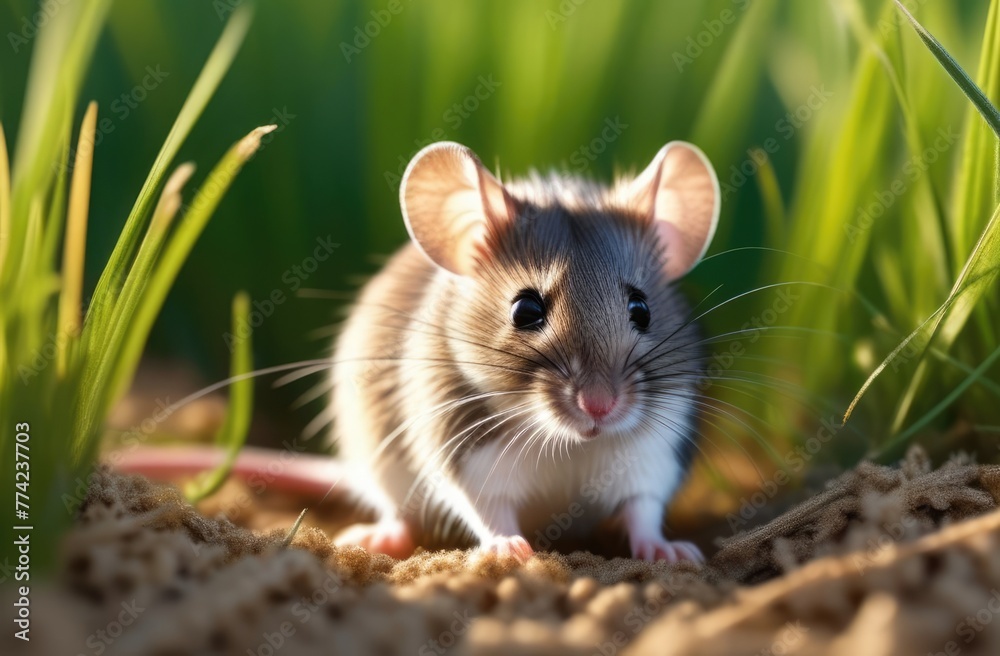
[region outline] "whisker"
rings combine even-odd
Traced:
[[[553,442],[554,438],[552,432],[542,432],[539,436],[541,443],[536,460],[535,469],[536,473],[540,465],[542,456]]]
[[[428,457],[427,462],[416,474],[413,482],[404,498],[404,504],[408,500],[427,477],[432,469],[443,470],[456,452],[470,440],[474,438],[481,439],[507,421],[531,411],[531,404],[527,402],[493,414],[466,428],[456,435],[449,438]],[[481,435],[477,436],[472,432],[481,425],[499,418],[504,414],[508,415],[494,424]],[[449,454],[441,460],[440,456],[452,443],[456,443]]]
[[[273,387],[281,387],[296,381],[314,374],[329,370],[337,365],[332,361],[325,364],[312,366],[303,368],[285,375],[274,381]]]
[[[718,373],[707,373],[702,369],[686,369],[674,367],[667,367],[630,382],[627,391],[645,393],[655,396],[659,392],[673,390],[676,386],[665,387],[657,385],[643,389],[639,386],[670,381],[677,381],[679,385],[689,384],[703,391],[718,381],[740,382],[772,389],[801,392],[806,395],[812,394],[809,390],[786,379],[772,376],[761,372],[737,368],[730,368]]]
[[[745,246],[743,247],[736,247],[702,258],[698,266],[722,256],[747,251],[758,251],[771,252],[784,255],[798,259],[813,265],[820,271],[826,273],[830,272],[830,268],[811,258],[786,250],[771,247],[753,246]]]
[[[335,409],[333,404],[328,404],[304,427],[301,434],[303,439],[308,440],[313,438],[323,429],[331,424],[335,418]]]
[[[403,422],[387,436],[382,439],[371,458],[374,463],[378,460],[393,441],[419,421],[425,419],[429,421],[466,404],[485,399],[514,394],[519,392],[489,392],[470,395],[456,400],[449,400],[407,419]],[[428,417],[431,413],[435,414]]]
[[[492,476],[508,451],[516,444],[519,437],[523,431],[517,433],[514,437],[510,438],[505,446],[497,458],[484,480],[477,495],[475,503],[478,503]],[[515,430],[520,430],[521,426],[530,421],[529,427],[538,423],[540,418],[531,416],[530,411],[536,409],[533,403],[531,408],[529,408],[528,416]]]
[[[801,385],[796,385],[786,380],[755,372],[736,370],[728,370],[728,375],[716,375],[703,379],[715,385],[716,381],[724,381],[740,383],[756,386],[760,388],[773,390],[783,394],[788,398],[799,400],[804,397],[813,400],[819,397]],[[649,377],[641,382],[654,383],[681,377],[694,376],[694,372],[686,372],[686,376],[673,373]],[[656,389],[639,390],[639,393],[651,397],[670,391],[675,388],[654,388]],[[740,373],[759,376],[766,380],[760,380],[730,374],[738,374]],[[634,391],[634,387],[630,387],[628,391]]]
[[[292,405],[292,409],[298,409],[327,394],[334,388],[334,382],[332,378],[328,377],[315,385],[297,398]]]
[[[299,288],[295,295],[300,298],[351,301],[357,297],[357,292],[351,291],[330,290],[314,288]]]
[[[757,472],[760,479],[764,480],[763,473],[757,465],[755,460],[738,439],[710,418],[703,417],[700,419],[725,435],[745,456]],[[685,436],[678,430],[679,426],[674,422],[672,426],[667,424],[669,418],[660,414],[651,414],[650,419],[658,422],[669,429],[682,435],[683,439],[694,446],[704,457],[706,462],[711,465],[713,459],[701,446],[698,440]],[[713,447],[724,459],[727,453],[695,425],[694,429],[701,439]],[[736,472],[726,458],[726,463],[732,473]],[[680,456],[682,455],[675,446],[674,451]]]
[[[281,372],[328,361],[328,359],[312,359],[268,367],[229,377],[207,386],[180,399],[176,402],[164,408],[162,412],[169,415],[186,405],[195,401],[211,393],[240,381]]]
[[[446,328],[437,325],[432,322],[425,320],[387,305],[378,303],[366,303],[366,305],[378,307],[410,321],[416,322],[431,327],[441,332],[423,334],[434,335],[469,344],[476,347],[519,358],[528,362],[538,367],[542,367],[542,364],[530,358],[519,354],[511,353],[507,351],[465,338],[456,336],[452,333],[447,332]],[[381,327],[396,329],[413,329],[412,326],[383,326]]]
[[[433,366],[465,365],[483,367],[513,372],[531,376],[534,372],[514,367],[485,362],[479,362],[446,358],[387,357],[359,357],[336,360],[331,359],[322,363],[303,367],[299,370],[282,377],[275,381],[274,386],[279,387],[320,372],[336,367],[337,365],[366,362],[371,363],[390,363],[394,362],[427,364]]]
[[[540,417],[518,434],[518,439],[525,431],[535,429],[524,442],[521,448],[515,456],[514,461],[508,473],[508,476],[505,482],[505,487],[509,485],[513,473],[517,468],[522,456],[529,452],[531,446],[535,441],[536,437],[544,430],[544,424]]]
[[[807,281],[790,281],[763,285],[741,293],[727,299],[691,318],[674,331],[655,346],[638,358],[636,362],[633,366],[638,367],[649,354],[671,339],[682,330],[687,327],[702,319],[709,314],[730,303],[753,294],[775,288],[794,285],[813,286],[843,293],[841,290],[826,284]]]
[[[307,336],[311,341],[330,340],[341,332],[344,323],[343,321],[316,328],[308,332]]]
[[[770,427],[770,423],[749,412],[730,403],[706,397],[682,399],[682,402],[689,403],[698,408],[704,413],[710,413],[722,419],[727,419],[740,426],[757,439],[756,440],[772,457],[777,458],[777,454],[772,447],[756,429],[733,413],[711,405],[705,399],[720,402],[746,414],[766,427]],[[668,408],[662,405],[663,399],[648,402],[654,406],[659,404],[663,407]]]

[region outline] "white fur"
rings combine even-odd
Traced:
[[[612,515],[629,499],[643,497],[657,500],[663,510],[686,476],[675,451],[693,430],[691,417],[671,417],[679,430],[639,431],[626,438],[609,435],[585,442],[541,445],[540,439],[533,447],[522,452],[520,442],[501,455],[508,441],[499,439],[474,451],[462,466],[460,483],[474,503],[485,510],[507,502],[519,512],[523,534],[530,539],[555,521],[552,516],[567,513],[575,503],[573,525],[564,531],[571,535],[583,535],[599,521]]]

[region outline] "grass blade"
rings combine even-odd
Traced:
[[[30,203],[27,221],[21,250],[22,256],[14,282],[14,289],[25,289],[29,282],[30,270],[42,249],[43,215],[43,208],[42,201],[39,196],[35,196]]]
[[[236,381],[230,386],[229,407],[224,424],[216,438],[216,444],[224,448],[226,455],[222,463],[212,471],[194,481],[185,488],[185,494],[191,503],[195,503],[212,495],[221,487],[228,477],[246,439],[251,421],[253,401],[253,378],[245,375],[253,370],[252,349],[251,336],[235,340],[230,371],[230,376]],[[234,335],[238,335],[240,326],[249,320],[251,308],[250,297],[246,292],[241,292],[234,298],[232,308],[232,330]]]
[[[753,152],[753,158],[760,163],[756,179],[764,207],[767,243],[780,243],[782,239],[781,235],[786,226],[786,213],[779,183],[771,159],[763,149],[757,147]]]
[[[998,347],[971,372],[948,394],[937,403],[934,407],[905,430],[894,435],[879,451],[879,455],[884,454],[903,444],[927,426],[938,416],[954,403],[972,385],[978,381],[1000,358],[1000,347]]]
[[[97,102],[91,102],[84,117],[79,134],[69,198],[62,272],[62,290],[59,298],[58,317],[58,328],[66,338],[59,341],[59,371],[64,374],[66,365],[66,351],[70,337],[78,336],[81,325],[81,309],[85,251],[93,161],[93,149],[97,118]]]
[[[970,251],[976,236],[980,234],[993,209],[1000,201],[1000,153],[997,138],[979,118],[974,107],[969,105],[965,122],[963,154],[954,184],[954,219],[951,223],[951,244],[955,262],[962,262],[965,254]],[[977,83],[994,105],[1000,96],[1000,0],[993,0],[990,5],[980,55]],[[994,318],[1000,308],[995,298],[987,297],[973,313],[984,353],[998,344]]]
[[[1000,258],[1000,207],[998,207],[945,302],[915,330],[901,342],[868,378],[852,401],[843,419],[846,423],[861,397],[884,369],[895,361],[911,342],[917,341],[920,349],[917,360],[921,365],[932,344],[945,351],[956,337],[976,304],[997,278]],[[925,375],[922,366],[913,379],[903,401],[902,408],[908,408],[916,388]],[[897,414],[896,425],[905,417],[905,410]]]
[[[52,182],[50,195],[47,200],[48,207],[44,221],[43,248],[38,259],[35,263],[35,269],[39,274],[43,271],[51,271],[55,269],[59,256],[59,250],[64,240],[68,206],[70,174],[72,168],[68,164],[72,150],[71,145],[72,124],[67,116],[67,122],[60,141],[62,145],[57,174]]]
[[[881,373],[900,356],[913,341],[918,339],[924,331],[943,310],[943,307],[922,322],[918,328],[905,337],[876,368],[865,381],[850,403],[842,419],[842,423],[846,424],[861,399]]]
[[[308,507],[302,510],[283,540],[280,546],[283,549],[287,548],[291,544],[301,525],[308,510]]]
[[[916,19],[906,8],[900,0],[895,0],[897,7],[910,22],[920,38],[950,76],[959,86],[996,135],[1000,138],[1000,113],[980,88],[949,53]]]
[[[62,145],[63,127],[69,124],[74,103],[110,5],[110,0],[77,1],[65,4],[46,24],[46,29],[39,32],[31,65],[13,169],[13,217],[22,217],[28,214],[33,197],[50,189],[56,165],[62,163],[59,157]],[[15,221],[12,225],[12,238],[16,242],[23,238],[20,232],[25,226]],[[15,251],[8,254],[16,261],[20,254]]]
[[[118,308],[133,308],[137,306],[144,292],[168,236],[168,232],[182,204],[181,191],[196,169],[192,163],[185,163],[180,166],[166,182],[149,227],[123,286]],[[122,355],[119,350],[123,340],[129,329],[131,315],[123,313],[115,323],[103,357],[122,358],[134,357],[138,359],[141,354],[141,344],[134,347],[140,350],[133,355]],[[111,400],[119,398],[125,392],[130,380],[130,371],[120,370],[119,378],[110,382]]]
[[[11,197],[10,168],[8,152],[5,134],[2,123],[0,123],[0,281],[2,281],[5,261],[11,235]]]
[[[969,251],[977,234],[997,203],[997,170],[999,163],[997,157],[997,139],[978,118],[976,107],[969,107],[963,139],[964,151],[958,175],[955,182],[955,195],[954,218],[952,229],[952,245],[955,261],[960,262]],[[994,0],[990,6],[979,64],[978,83],[988,97],[997,98],[1000,94],[1000,0]]]

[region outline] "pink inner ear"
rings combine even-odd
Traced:
[[[468,189],[451,194],[443,203],[441,216],[449,218],[450,230],[442,230],[442,247],[455,267],[455,272],[464,275],[470,274],[474,268],[476,256],[482,247],[485,235],[485,223],[483,219],[483,202],[481,194],[475,189]]]
[[[698,263],[713,236],[718,215],[719,191],[716,175],[709,162],[697,147],[685,142],[674,141],[663,147],[648,167],[630,185],[628,202],[631,207],[651,218],[665,256],[664,271],[670,280],[680,278]]]
[[[654,220],[653,225],[660,245],[663,249],[666,259],[664,266],[668,279],[673,280],[681,277],[688,271],[691,265],[697,258],[701,249],[699,244],[691,244],[684,234],[671,222],[663,220]],[[675,194],[662,189],[657,202],[657,212],[663,211],[665,216],[676,216],[683,210]]]

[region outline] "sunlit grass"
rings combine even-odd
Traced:
[[[253,405],[253,378],[250,374],[253,368],[252,351],[252,339],[248,336],[235,340],[234,345],[230,375],[234,381],[230,387],[229,410],[225,421],[216,438],[217,445],[224,450],[225,456],[220,465],[196,478],[185,487],[185,494],[192,503],[205,499],[216,492],[225,482],[245,442],[251,422]],[[240,293],[234,299],[232,309],[232,334],[239,334],[240,323],[248,320],[251,310],[250,297],[245,293]],[[297,526],[292,528],[293,534]]]
[[[865,391],[886,368],[900,358],[906,357],[904,353],[909,346],[918,349],[919,367],[900,400],[892,428],[894,434],[885,446],[892,446],[903,442],[928,423],[971,385],[986,374],[1000,355],[1000,349],[994,349],[951,393],[911,427],[902,431],[912,400],[924,383],[931,365],[927,359],[932,347],[949,351],[971,315],[994,285],[1000,265],[1000,207],[997,207],[965,262],[944,302],[926,321],[897,346],[869,378],[847,411],[847,417]],[[896,5],[914,26],[921,39],[972,103],[977,111],[994,132],[992,140],[984,140],[969,146],[974,161],[990,161],[1000,137],[1000,113],[983,92],[939,42],[924,29],[897,0]],[[984,51],[994,51],[998,43],[989,37],[984,44]],[[996,341],[994,332],[990,332],[982,345],[987,348]],[[978,217],[958,216],[956,220],[963,223],[978,222]],[[986,319],[989,326],[996,326],[999,316]],[[961,206],[974,206],[974,199],[964,201]],[[965,189],[974,194],[976,189],[966,183]],[[990,52],[987,61],[995,59],[996,52]],[[994,3],[990,12],[995,14],[999,4]],[[967,338],[972,342],[975,332]],[[991,173],[995,177],[998,171],[994,169]]]
[[[931,52],[903,47],[911,35],[876,27],[895,24],[899,3],[885,2],[876,25],[868,26],[857,5],[851,19],[862,49],[850,101],[837,130],[812,134],[813,147],[829,155],[805,163],[790,220],[791,237],[784,247],[822,263],[830,269],[827,282],[873,300],[863,306],[854,295],[845,302],[818,294],[802,305],[795,322],[844,333],[853,344],[871,340],[889,350],[885,360],[865,382],[862,393],[874,384],[879,390],[861,423],[870,434],[870,452],[893,454],[949,409],[953,413],[969,387],[995,392],[996,329],[976,331],[965,324],[972,311],[990,312],[985,293],[992,289],[998,261],[992,219],[975,245],[961,236],[979,234],[986,218],[976,212],[988,206],[991,216],[995,208],[995,138],[981,139],[982,117],[970,114],[964,136],[946,139],[922,122],[937,113],[933,98],[910,90],[906,68],[926,70],[936,56],[959,85],[951,88],[941,79],[937,92],[941,97],[963,89],[986,119],[996,114],[990,103],[949,55],[920,27],[918,33]],[[800,357],[808,358],[808,386],[840,399],[852,379],[850,364],[840,349],[820,348],[812,340]],[[983,47],[982,85],[996,91],[997,3],[992,3]],[[938,189],[933,171],[957,160],[965,162],[951,190]],[[973,418],[996,417],[995,403],[961,408]],[[906,158],[888,158],[900,136]],[[997,326],[996,313],[980,315],[987,327]],[[779,274],[793,277],[801,270],[792,265]],[[948,213],[945,198],[951,198],[958,210]],[[862,396],[848,406],[848,416]],[[954,271],[956,255],[963,264]]]
[[[69,3],[38,34],[15,162],[9,168],[6,148],[0,131],[0,397],[0,415],[8,425],[0,433],[0,448],[10,464],[14,450],[13,424],[30,425],[30,483],[27,487],[29,515],[20,524],[35,524],[33,565],[44,571],[58,546],[58,535],[82,500],[108,411],[128,387],[157,314],[185,259],[241,167],[258,150],[260,139],[275,126],[258,127],[231,148],[206,178],[181,217],[182,189],[194,171],[193,164],[181,164],[164,184],[175,155],[230,65],[250,24],[250,7],[240,8],[228,23],[146,179],[91,301],[84,307],[84,261],[88,223],[110,221],[108,216],[91,217],[90,199],[98,105],[88,105],[70,158],[69,126],[84,70],[107,10],[107,1]],[[223,438],[236,449],[246,435],[250,398],[242,385]],[[233,368],[239,372],[249,367],[248,345],[240,348]],[[14,489],[14,466],[0,473],[3,489]],[[242,298],[234,310],[245,312],[247,301]]]

